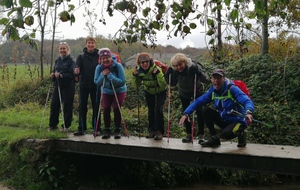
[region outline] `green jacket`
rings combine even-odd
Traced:
[[[148,71],[143,70],[140,66],[139,69],[138,67],[139,73],[138,75],[133,75],[132,73],[132,84],[136,90],[139,86],[143,85],[145,90],[151,94],[154,95],[159,93],[167,89],[167,84],[165,80],[164,75],[160,67],[157,67],[154,63],[149,69]],[[154,76],[153,71],[155,67],[157,68],[159,72],[155,75]]]

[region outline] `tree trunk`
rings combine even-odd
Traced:
[[[262,55],[264,55],[268,53],[269,47],[268,39],[269,35],[268,30],[268,21],[269,17],[268,8],[268,1],[266,0],[264,0],[264,9],[266,12],[267,13],[263,16],[262,23],[262,40],[261,51],[260,51]]]

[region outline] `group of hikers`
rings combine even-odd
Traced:
[[[146,138],[152,138],[155,140],[162,140],[165,132],[163,108],[167,95],[167,90],[174,86],[178,86],[178,94],[181,101],[182,109],[183,114],[179,121],[179,125],[184,125],[186,133],[186,137],[182,139],[183,144],[192,142],[196,133],[200,144],[204,147],[215,147],[220,146],[220,139],[232,139],[238,137],[238,147],[246,147],[246,128],[252,120],[252,114],[254,111],[254,103],[240,88],[236,86],[232,80],[226,78],[224,69],[215,69],[210,76],[195,62],[182,53],[178,53],[173,56],[170,61],[170,66],[165,73],[157,66],[149,53],[139,53],[136,59],[136,67],[130,76],[132,80],[132,85],[136,90],[143,85],[148,112],[148,133]],[[122,64],[118,63],[117,58],[108,48],[96,49],[96,40],[89,36],[85,41],[85,46],[82,53],[77,58],[75,63],[70,54],[70,46],[65,42],[59,43],[59,50],[60,56],[56,59],[53,71],[50,76],[54,82],[54,89],[51,102],[49,125],[49,130],[53,130],[58,129],[60,109],[62,110],[63,118],[62,130],[66,131],[71,125],[73,113],[73,104],[75,92],[75,82],[79,77],[79,119],[78,130],[73,135],[78,136],[84,135],[87,128],[87,106],[89,96],[92,104],[92,124],[95,136],[102,135],[102,139],[109,139],[112,133],[111,128],[111,108],[113,109],[114,117],[114,139],[121,139],[121,125],[124,120],[121,111],[121,107],[125,100],[127,88],[125,74]],[[195,110],[197,116],[198,132],[194,132],[194,123],[190,117]],[[208,140],[204,140],[204,127],[206,124],[211,136]],[[104,129],[102,131],[100,126],[101,120],[101,106],[103,110]],[[212,83],[211,87],[205,92],[203,83]],[[215,125],[219,126],[221,132],[217,133]],[[213,107],[207,106],[210,102],[214,102]],[[234,111],[240,114],[233,114]]]

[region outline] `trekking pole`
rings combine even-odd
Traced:
[[[169,74],[169,78],[168,93],[168,98],[169,96],[168,101],[168,133],[167,131],[168,135],[168,139],[167,141],[169,144],[170,132],[170,106],[171,92],[171,74]]]
[[[115,97],[118,107],[118,108],[120,112],[122,122],[124,126],[125,132],[127,137],[129,138],[128,132],[126,127],[126,123],[125,122],[122,114],[120,105],[118,99],[114,86],[112,81],[110,81],[114,92]]]
[[[52,87],[51,82],[50,84],[47,95],[46,99],[43,113],[42,118],[40,124],[40,128],[41,130],[42,123],[44,119],[45,113],[47,106],[48,100],[50,95],[51,85]]]
[[[65,131],[66,127],[65,127],[64,112],[63,108],[61,95],[61,91],[59,83],[59,79],[57,77],[58,91],[60,104],[61,114],[62,112],[63,126],[63,131]]]
[[[195,119],[195,111],[193,112],[192,125],[192,132],[191,137],[192,135],[192,144],[194,140],[194,133]],[[193,96],[195,96],[193,98],[195,102],[196,96],[196,86],[197,74],[195,74],[194,79],[194,92]]]
[[[97,117],[95,125],[94,134],[94,138],[96,137],[98,128],[99,122],[101,111],[101,106],[103,94],[103,90],[105,82],[105,77],[104,77],[102,86],[100,90],[101,91],[100,95],[99,106],[98,110]],[[98,89],[97,90],[98,92]],[[100,124],[101,126],[101,123]]]
[[[138,105],[138,122],[139,134],[139,138],[141,137],[141,133],[142,129],[141,131],[140,118],[140,107],[139,92],[139,85],[137,85],[137,91]]]
[[[235,114],[235,115],[243,117],[247,119],[248,117],[245,115],[239,112],[232,109],[229,113],[228,111],[228,114]],[[270,124],[268,124],[264,122],[257,120],[253,118],[252,121],[265,125],[270,128],[273,128],[274,126]]]

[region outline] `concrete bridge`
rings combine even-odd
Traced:
[[[220,168],[237,169],[251,171],[276,173],[300,176],[300,147],[276,145],[256,144],[247,144],[247,148],[237,148],[237,143],[228,141],[222,143],[221,147],[215,148],[204,148],[195,141],[194,143],[182,143],[180,139],[170,138],[168,143],[168,138],[165,138],[161,141],[157,141],[143,137],[132,136],[126,137],[116,140],[112,137],[112,138],[104,140],[99,137],[94,138],[93,136],[88,134],[80,137],[69,134],[69,137],[64,139],[56,139],[54,143],[55,151],[64,152],[69,152],[81,154],[85,154],[132,159],[154,161],[159,161],[182,164]]]

